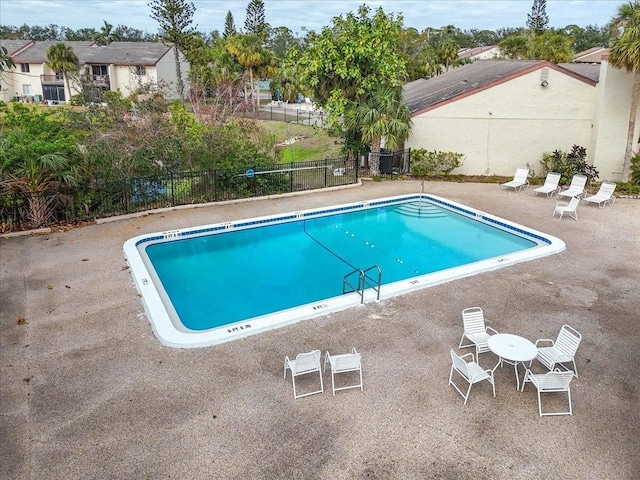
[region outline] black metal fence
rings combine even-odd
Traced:
[[[293,122],[300,124],[300,125],[313,126],[320,128],[326,127],[326,116],[322,111],[305,108],[301,108],[295,104],[282,104],[280,105],[264,105],[254,110],[248,109],[240,112],[244,117],[255,118],[274,121]]]
[[[326,159],[317,161],[254,166],[232,169],[221,169],[198,172],[169,172],[156,176],[108,181],[97,181],[77,187],[59,196],[61,200],[49,223],[86,220],[173,206],[221,201],[302,191],[352,184],[358,182],[359,166],[355,160],[339,159]],[[13,193],[4,195],[0,198],[0,221],[5,229],[17,229],[33,227],[28,222],[29,199]]]

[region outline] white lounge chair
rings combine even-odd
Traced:
[[[559,214],[559,218],[562,218],[563,214],[567,213],[570,217],[577,221],[578,219],[576,210],[578,205],[579,205],[580,199],[579,195],[571,198],[570,202],[557,202],[554,212],[552,216]]]
[[[321,354],[320,350],[315,350],[310,352],[298,354],[294,360],[290,360],[288,356],[285,356],[284,369],[284,377],[286,380],[287,369],[290,369],[292,374],[294,397],[296,399],[310,395],[324,392],[323,383],[320,358],[321,360]],[[297,376],[308,374],[314,372],[318,372],[320,377],[320,388],[321,389],[299,395],[297,393],[295,380]]]
[[[492,369],[483,370],[474,360],[473,352],[459,357],[453,350],[450,350],[452,364],[450,372],[449,385],[451,385],[461,394],[464,399],[464,404],[466,405],[472,385],[481,381],[486,380],[493,385],[493,395],[495,398],[495,384]],[[461,391],[453,381],[453,373],[455,369],[469,384],[466,394]],[[466,362],[463,358],[471,356],[471,362]]]
[[[529,170],[525,168],[518,168],[514,176],[514,180],[501,184],[501,187],[506,188],[514,188],[515,191],[519,191],[523,188],[525,188],[529,185],[528,178]]]
[[[574,374],[578,379],[577,368],[575,362],[575,355],[578,347],[581,341],[581,334],[568,325],[563,325],[555,342],[550,339],[540,339],[535,342],[538,353],[536,359],[551,371],[558,365],[572,361]],[[551,343],[547,346],[539,347],[542,342]]]
[[[355,348],[353,348],[351,353],[338,355],[330,355],[328,350],[325,355],[324,369],[326,370],[327,363],[330,364],[332,377],[332,388],[334,397],[336,391],[357,388],[363,391],[362,369],[361,362],[361,354],[357,352]],[[359,383],[353,385],[338,387],[336,387],[335,376],[338,373],[358,372],[359,376]]]
[[[616,183],[602,182],[597,193],[594,195],[584,198],[584,201],[588,203],[597,203],[601,209],[608,204],[613,204],[616,198],[613,194],[616,187]]]
[[[547,195],[547,198],[551,198],[554,193],[558,191],[559,187],[559,183],[561,176],[559,173],[551,172],[547,174],[544,185],[533,190],[534,194],[540,193]]]
[[[522,392],[526,383],[530,381],[537,389],[539,412],[539,416],[564,415],[572,415],[572,409],[570,387],[570,383],[573,377],[573,371],[560,371],[559,369],[543,374],[534,374],[527,368],[521,390]],[[542,408],[541,393],[551,393],[554,392],[567,392],[569,408],[567,411],[559,411],[542,413]]]
[[[578,174],[573,176],[571,183],[568,189],[558,191],[558,198],[565,197],[569,198],[580,197],[584,196],[587,179],[587,176]]]
[[[460,341],[459,348],[476,347],[476,354],[479,362],[479,354],[489,351],[487,341],[490,335],[499,333],[494,329],[485,325],[485,323],[482,309],[479,307],[471,307],[463,310],[462,315],[464,330]],[[463,344],[466,337],[471,343]]]

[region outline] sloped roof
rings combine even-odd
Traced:
[[[574,56],[573,62],[582,63],[601,63],[603,56],[604,55],[608,54],[609,49],[604,47],[594,47],[578,53]]]
[[[475,93],[544,67],[549,67],[595,86],[597,81],[580,73],[546,61],[506,60],[478,60],[472,63],[462,66],[440,75],[429,79],[420,79],[406,84],[403,88],[403,101],[408,107],[412,115],[431,108],[440,103],[452,101],[457,98]]]
[[[580,75],[590,79],[596,82],[599,82],[600,65],[591,63],[590,64],[584,63],[561,63],[560,66]]]
[[[9,55],[13,56],[13,54],[24,47],[32,41],[25,40],[6,40],[0,39],[0,46],[5,47]]]
[[[489,46],[477,47],[462,49],[458,51],[458,57],[462,59],[465,58],[472,58],[483,53],[490,51],[494,49],[499,49],[498,45],[491,45]]]
[[[14,56],[14,60],[18,63],[45,63],[47,60],[46,51],[53,45],[60,43],[64,43],[72,48],[79,58],[78,50],[81,48],[90,46],[94,42],[84,41],[67,41],[63,42],[53,41],[38,41],[32,43],[29,47],[21,51],[16,55]]]
[[[154,65],[172,48],[157,42],[113,42],[107,46],[101,46],[91,41],[65,41],[64,43],[70,46],[78,57],[80,64],[144,65],[149,66]],[[14,57],[15,61],[21,63],[45,63],[47,59],[46,52],[53,45],[61,42],[51,41],[35,42]]]
[[[95,44],[88,48],[83,48],[81,51],[82,58],[79,57],[82,63],[87,63],[92,64],[99,63],[121,65],[142,65],[151,66],[156,64],[166,53],[170,51],[171,47],[158,42],[113,42],[107,46],[102,46]]]

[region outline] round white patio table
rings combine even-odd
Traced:
[[[490,336],[487,342],[489,349],[500,358],[493,371],[504,362],[514,365],[515,374],[517,383],[517,389],[519,390],[519,384],[518,365],[519,363],[533,360],[537,355],[537,349],[533,343],[525,338],[511,334],[496,334]]]

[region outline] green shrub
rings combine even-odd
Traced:
[[[565,185],[570,183],[573,176],[577,174],[581,174],[588,177],[588,183],[595,181],[599,176],[598,170],[586,162],[586,148],[574,144],[571,151],[567,153],[560,150],[556,150],[552,153],[544,153],[541,162],[544,172],[544,176],[550,172],[555,172],[561,174],[560,184]]]
[[[630,167],[631,173],[629,181],[630,184],[640,186],[640,155],[636,154],[631,158]]]
[[[453,170],[463,164],[465,156],[463,153],[435,151],[428,151],[424,149],[416,149],[411,151],[411,174],[415,176],[440,177],[448,177]]]

